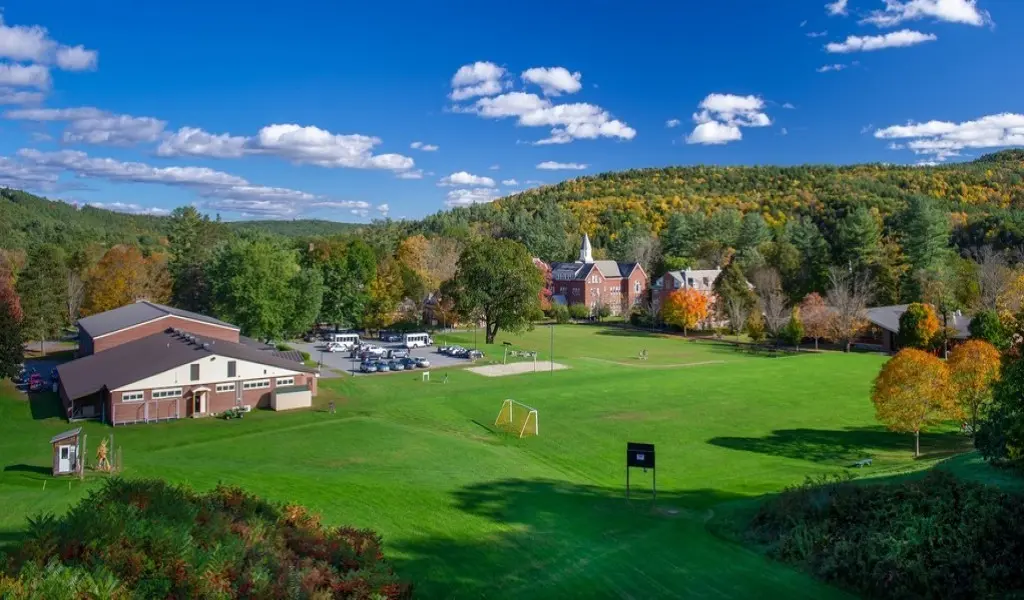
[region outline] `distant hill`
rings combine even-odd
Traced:
[[[0,248],[25,248],[35,243],[54,243],[65,247],[78,244],[99,243],[108,246],[119,244],[135,244],[145,247],[161,246],[169,228],[169,217],[127,214],[91,207],[78,208],[65,202],[51,200],[15,189],[0,188]],[[296,220],[292,221],[245,221],[225,223],[232,230],[256,230],[287,237],[310,236],[326,236],[349,232],[358,229],[361,225],[320,220]]]
[[[658,234],[664,229],[672,213],[701,211],[709,214],[725,208],[760,212],[771,226],[804,215],[815,220],[827,236],[838,219],[852,209],[863,205],[878,212],[885,221],[899,214],[913,195],[927,196],[950,212],[961,235],[1008,235],[1019,241],[1024,239],[1024,150],[1007,150],[983,156],[974,161],[933,166],[866,164],[844,166],[808,165],[786,167],[768,166],[694,166],[639,169],[585,176],[526,191],[486,204],[444,211],[425,218],[418,226],[428,231],[441,232],[480,223],[528,224],[542,214],[547,222],[553,205],[568,212],[579,232],[587,231],[596,246],[605,247],[624,232],[637,227]]]
[[[259,231],[289,237],[298,237],[307,236],[324,237],[353,232],[364,226],[360,224],[339,222],[315,219],[299,219],[293,220],[241,221],[227,222],[226,226],[230,229],[237,231]]]

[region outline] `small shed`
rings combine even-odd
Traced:
[[[305,385],[296,385],[292,386],[284,386],[276,388],[273,393],[271,399],[271,406],[272,410],[279,411],[303,408],[308,408],[312,406],[312,396],[310,388]]]
[[[81,449],[82,428],[80,427],[54,436],[50,441],[52,448],[52,472],[54,476],[77,474],[81,472],[82,463],[80,459]]]

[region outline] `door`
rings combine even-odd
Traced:
[[[65,473],[71,471],[71,446],[63,445],[58,448],[59,453],[58,472]]]
[[[193,412],[195,414],[202,414],[206,412],[206,392],[193,392],[193,403],[194,401]]]

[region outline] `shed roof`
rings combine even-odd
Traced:
[[[175,316],[237,330],[237,326],[208,316],[181,309],[147,301],[140,301],[111,310],[82,318],[78,322],[80,328],[94,338],[148,322],[168,316]]]
[[[104,389],[111,390],[200,359],[211,356],[223,356],[300,372],[316,372],[302,364],[243,344],[189,334],[175,330],[168,330],[119,345],[100,353],[85,357],[57,366],[60,382],[69,399],[76,399],[96,393]]]
[[[51,438],[50,443],[53,444],[63,440],[78,436],[81,432],[83,428],[79,427],[78,428],[61,433]]]

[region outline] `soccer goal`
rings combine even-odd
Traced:
[[[511,399],[505,399],[494,425],[521,438],[528,435],[539,435],[538,411],[531,407]]]

